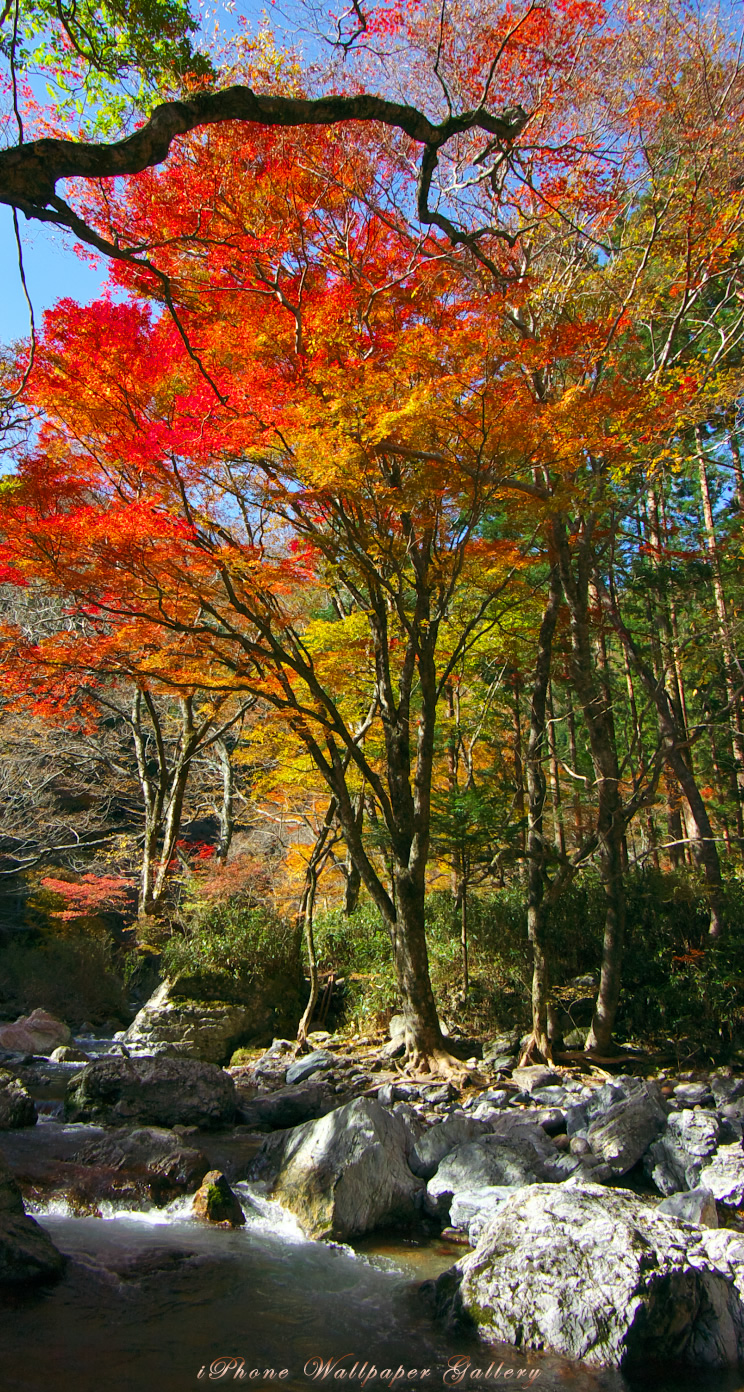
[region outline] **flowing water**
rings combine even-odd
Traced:
[[[548,1355],[523,1356],[509,1348],[482,1345],[473,1337],[449,1334],[434,1324],[418,1286],[451,1265],[460,1252],[440,1240],[420,1246],[395,1238],[369,1237],[355,1249],[307,1241],[289,1215],[241,1183],[235,1185],[248,1217],[245,1230],[211,1229],[190,1218],[191,1199],[177,1200],[167,1208],[126,1211],[102,1204],[102,1218],[72,1216],[63,1200],[36,1205],[36,1216],[69,1259],[63,1279],[53,1285],[0,1298],[0,1392],[188,1392],[215,1383],[306,1392],[316,1386],[350,1385],[355,1392],[407,1387],[419,1392],[448,1387],[532,1387],[557,1392],[744,1392],[743,1378],[735,1373],[706,1374],[667,1368],[641,1369],[632,1375],[598,1371]],[[4,1133],[3,1148],[43,1147],[45,1133],[78,1148],[84,1127],[68,1127],[51,1118],[25,1133]]]

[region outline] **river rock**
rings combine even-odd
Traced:
[[[566,1115],[566,1134],[582,1136],[588,1139],[593,1151],[620,1176],[633,1167],[665,1128],[667,1113],[658,1084],[621,1076],[597,1090],[591,1098],[568,1109]]]
[[[335,1107],[335,1096],[329,1087],[321,1082],[310,1081],[282,1088],[263,1096],[255,1096],[242,1100],[239,1080],[237,1086],[238,1108],[238,1119],[243,1125],[260,1128],[284,1129],[293,1127],[326,1114]]]
[[[415,1175],[427,1180],[433,1177],[442,1160],[458,1146],[481,1138],[491,1133],[491,1127],[488,1122],[478,1118],[461,1115],[455,1115],[433,1126],[418,1139],[413,1147],[409,1156],[409,1166]]]
[[[413,1176],[405,1160],[410,1141],[405,1123],[371,1099],[359,1098],[319,1119],[267,1138],[251,1166],[251,1178],[270,1182],[272,1197],[295,1214],[307,1236],[345,1240],[391,1222],[414,1217],[416,1197],[422,1188],[421,1180]]]
[[[332,1068],[337,1061],[333,1054],[325,1050],[317,1050],[291,1063],[286,1073],[286,1084],[291,1085],[300,1083],[311,1077],[315,1073]]]
[[[720,1122],[714,1113],[686,1109],[670,1113],[665,1128],[661,1135],[651,1146],[644,1159],[644,1169],[662,1194],[667,1195],[697,1188],[703,1166],[709,1163],[717,1148],[721,1129]]]
[[[74,1045],[61,1045],[54,1049],[50,1055],[51,1062],[76,1063],[87,1063],[91,1061],[90,1057],[85,1051]]]
[[[36,1009],[27,1016],[21,1016],[14,1023],[0,1027],[0,1048],[15,1052],[48,1055],[59,1045],[70,1043],[72,1037],[69,1027],[42,1009]]]
[[[202,1185],[194,1196],[193,1205],[193,1213],[204,1220],[216,1225],[233,1228],[245,1225],[245,1215],[241,1206],[224,1175],[219,1170],[210,1170],[204,1177]]]
[[[4,1161],[0,1156],[0,1285],[19,1285],[54,1278],[60,1274],[64,1265],[64,1258],[54,1245],[44,1229],[32,1218],[25,1213],[21,1194]]]
[[[706,1102],[712,1102],[712,1096],[709,1084],[702,1082],[687,1082],[678,1084],[674,1088],[674,1097],[675,1105],[681,1109],[692,1108],[697,1105],[702,1105]]]
[[[721,1107],[740,1099],[744,1099],[744,1078],[731,1075],[724,1073],[711,1075],[710,1087],[717,1106]]]
[[[484,1227],[496,1214],[502,1205],[518,1191],[518,1186],[483,1186],[470,1190],[459,1191],[453,1195],[450,1210],[450,1224],[453,1229],[466,1232],[472,1244],[477,1242]]]
[[[620,1366],[645,1360],[681,1362],[712,1367],[734,1366],[744,1355],[744,1241],[736,1234],[693,1229],[661,1214],[629,1191],[570,1185],[534,1186],[509,1198],[483,1230],[477,1249],[436,1283],[440,1313],[469,1315],[485,1338],[523,1348],[548,1349],[592,1365]]]
[[[197,1188],[208,1169],[208,1161],[203,1153],[164,1128],[138,1128],[127,1133],[119,1131],[88,1143],[72,1157],[74,1163],[102,1172],[97,1187],[94,1174],[84,1187],[87,1198],[117,1198],[117,1188],[121,1197],[132,1198],[143,1192],[156,1204],[163,1204],[180,1194],[191,1192]]]
[[[177,1124],[207,1128],[228,1125],[234,1118],[236,1107],[235,1083],[227,1073],[211,1064],[194,1060],[169,1058],[137,1059],[107,1057],[89,1064],[70,1081],[65,1106],[65,1115],[72,1121],[98,1121],[116,1125],[138,1122],[148,1125],[171,1127]]]
[[[553,1069],[543,1065],[529,1065],[529,1066],[513,1068],[512,1079],[521,1088],[531,1093],[553,1085],[561,1084],[561,1076]]]
[[[203,1002],[172,998],[170,982],[163,982],[144,1006],[123,1035],[124,1042],[141,1050],[182,1058],[193,1059],[219,1065],[228,1061],[235,1048],[250,1036],[255,1018],[249,1005],[216,1001]]]
[[[518,1187],[544,1182],[561,1182],[579,1170],[579,1161],[573,1156],[559,1154],[540,1127],[525,1122],[459,1146],[444,1157],[435,1175],[426,1186],[425,1211],[446,1222],[454,1196],[461,1192],[486,1187]]]
[[[6,1069],[0,1069],[0,1130],[9,1130],[36,1125],[37,1113],[36,1105],[19,1079]]]
[[[744,1205],[744,1149],[741,1141],[719,1147],[709,1164],[704,1165],[700,1172],[700,1183],[711,1192],[716,1200],[724,1205],[738,1208]]]
[[[672,1216],[697,1227],[718,1228],[718,1219],[715,1200],[710,1191],[704,1188],[695,1188],[688,1191],[672,1194],[658,1205],[657,1212]]]

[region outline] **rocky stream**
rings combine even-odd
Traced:
[[[315,1035],[313,1053],[300,1055],[286,1039],[233,1068],[198,1057],[192,1038],[155,1038],[152,1010],[117,1037],[78,1036],[41,1011],[0,1029],[0,1384],[19,1391],[177,1392],[213,1381],[302,1387],[346,1381],[363,1388],[516,1385],[587,1392],[736,1392],[744,1363],[744,1078],[727,1068],[691,1076],[605,1071],[578,1061],[562,1067],[517,1067],[517,1036],[496,1037],[472,1066],[469,1086],[408,1078],[396,1065],[402,1046],[393,1026],[390,1042]]]

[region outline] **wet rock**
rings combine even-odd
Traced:
[[[217,1001],[193,1001],[172,996],[170,983],[164,982],[157,989],[122,1036],[124,1042],[140,1050],[217,1064],[227,1062],[235,1048],[250,1035],[255,1019],[251,1007],[243,1004]]]
[[[661,1136],[653,1143],[644,1159],[644,1169],[662,1194],[669,1195],[685,1190],[695,1189],[699,1183],[702,1169],[710,1160],[718,1146],[721,1128],[718,1118],[712,1113],[687,1109],[670,1114]]]
[[[469,1315],[485,1338],[523,1348],[548,1349],[592,1365],[619,1366],[644,1360],[684,1362],[707,1367],[734,1366],[744,1355],[744,1244],[737,1234],[690,1228],[657,1212],[628,1191],[569,1185],[526,1188],[506,1202],[484,1229],[476,1251],[463,1259],[437,1283],[441,1313]]]
[[[741,1141],[726,1145],[720,1145],[710,1163],[703,1166],[700,1172],[700,1184],[709,1189],[717,1201],[727,1206],[739,1208],[744,1204],[744,1151]]]
[[[318,1072],[330,1069],[338,1062],[334,1055],[325,1050],[318,1050],[298,1059],[289,1066],[286,1075],[286,1081],[288,1085],[299,1084]]]
[[[36,1125],[37,1113],[36,1105],[19,1079],[10,1070],[0,1069],[0,1130],[16,1129]]]
[[[427,1180],[432,1178],[443,1159],[458,1146],[480,1139],[492,1132],[489,1123],[474,1117],[463,1116],[451,1117],[433,1126],[423,1134],[414,1146],[409,1157],[409,1166],[415,1175]]]
[[[14,1023],[0,1027],[0,1048],[16,1052],[47,1055],[59,1045],[69,1044],[72,1037],[69,1027],[42,1009],[36,1009],[27,1016],[21,1016]]]
[[[697,1188],[684,1192],[676,1193],[665,1199],[658,1206],[657,1211],[676,1218],[698,1227],[718,1228],[718,1218],[715,1200],[710,1191],[704,1188]]]
[[[137,1122],[158,1126],[193,1125],[205,1128],[228,1125],[234,1118],[236,1107],[235,1083],[227,1073],[211,1064],[194,1060],[169,1058],[135,1059],[107,1057],[89,1064],[71,1080],[65,1104],[65,1114],[72,1121],[97,1121],[116,1125]]]
[[[155,1204],[163,1204],[179,1194],[191,1192],[199,1185],[208,1168],[208,1161],[200,1150],[183,1142],[169,1130],[158,1128],[139,1128],[127,1133],[117,1132],[89,1143],[73,1156],[73,1162],[101,1172],[97,1184],[93,1173],[85,1188],[87,1196],[94,1194],[98,1199],[115,1198],[117,1188],[146,1194]],[[111,1184],[115,1173],[117,1184]]]
[[[274,1129],[290,1128],[326,1114],[335,1107],[335,1098],[329,1087],[324,1083],[311,1081],[281,1088],[264,1096],[257,1096],[242,1101],[240,1087],[238,1083],[238,1118],[243,1125]]]
[[[194,1196],[193,1205],[193,1213],[209,1223],[232,1228],[243,1226],[246,1220],[243,1210],[224,1175],[219,1170],[211,1170],[204,1177],[202,1185]]]
[[[282,1039],[275,1039],[269,1049],[245,1072],[246,1081],[263,1090],[282,1087],[285,1083],[287,1070],[296,1055],[297,1043]]]
[[[344,1240],[395,1220],[413,1218],[416,1198],[422,1187],[421,1180],[413,1176],[405,1160],[410,1142],[404,1122],[371,1099],[357,1099],[320,1119],[266,1139],[251,1168],[251,1177],[270,1183],[272,1197],[294,1213],[308,1236]]]
[[[85,1051],[74,1045],[61,1045],[54,1049],[50,1056],[50,1060],[54,1062],[73,1063],[86,1063],[91,1061],[90,1057]]]
[[[44,1230],[36,1221],[25,1213],[20,1191],[4,1161],[0,1157],[0,1285],[15,1286],[56,1278],[63,1271],[64,1259]]]

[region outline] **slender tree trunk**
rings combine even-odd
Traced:
[[[222,797],[219,809],[219,835],[218,858],[220,864],[226,865],[234,830],[234,778],[233,767],[230,751],[225,740],[220,739],[215,742],[215,748],[222,776]]]
[[[625,846],[625,824],[619,782],[619,772],[610,699],[597,669],[597,658],[590,625],[590,580],[594,567],[591,527],[586,525],[578,545],[570,548],[565,524],[557,520],[554,530],[560,562],[563,589],[569,609],[572,651],[571,668],[574,688],[582,707],[598,789],[597,828],[600,848],[599,863],[605,906],[605,922],[599,991],[585,1049],[605,1053],[610,1049],[620,994],[626,916],[624,876]]]
[[[553,698],[552,683],[549,683],[547,704],[548,718],[547,725],[551,780],[551,798],[553,813],[553,830],[554,842],[556,849],[561,856],[565,855],[566,849],[565,831],[563,821],[562,807],[555,727],[555,715]]]
[[[526,850],[526,817],[525,796],[524,763],[522,740],[520,707],[521,703],[521,686],[519,674],[515,672],[513,682],[513,723],[514,741],[513,745],[514,757],[515,803],[519,820],[518,847],[523,856]]]
[[[569,749],[573,774],[578,775],[578,759],[575,715],[570,691],[567,691],[567,720],[569,740]],[[575,849],[579,847],[583,839],[584,829],[582,802],[577,780],[573,780],[573,809]]]
[[[740,810],[744,805],[744,732],[736,668],[736,658],[729,622],[719,553],[717,543],[703,443],[700,428],[696,426],[695,437],[703,511],[706,548],[710,557],[719,640],[723,661],[726,694],[730,715],[729,727],[733,752],[737,801]]]
[[[547,706],[553,643],[561,599],[561,586],[557,565],[551,569],[548,596],[539,631],[533,680],[526,762],[528,802],[527,857],[527,927],[533,962],[531,999],[532,1011],[532,1035],[523,1054],[523,1060],[538,1056],[547,1062],[553,1057],[548,1033],[549,973],[545,934],[547,911],[546,890],[548,849],[544,834],[544,812],[547,789],[544,767],[547,739]]]

